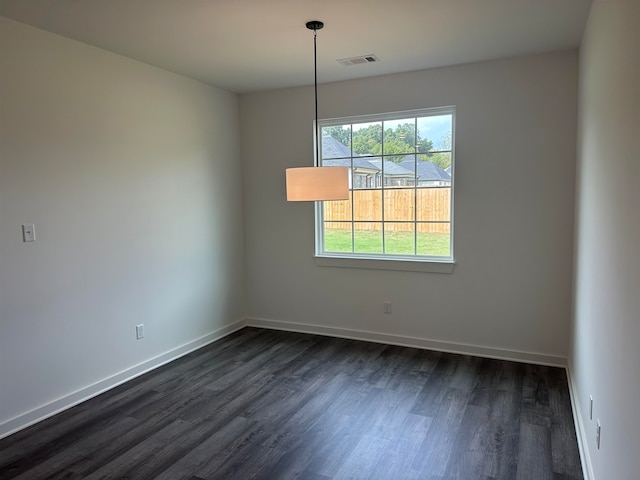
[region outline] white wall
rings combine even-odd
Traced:
[[[455,223],[455,273],[440,274],[320,267],[313,261],[313,204],[285,202],[284,168],[312,164],[313,89],[308,87],[241,95],[240,100],[245,216],[247,311],[250,321],[263,320],[354,330],[563,357],[567,357],[570,331],[574,185],[577,103],[577,51],[549,54],[320,85],[319,115],[324,118],[450,105],[457,105]],[[393,301],[393,315],[383,315],[383,300]]]
[[[0,436],[58,408],[215,337],[226,326],[244,318],[241,172],[239,154],[238,97],[177,75],[0,17]],[[21,223],[36,223],[37,243],[27,244],[21,242]],[[146,324],[146,339],[135,341],[135,324]]]
[[[640,258],[640,100],[640,3],[636,0],[595,0],[593,5],[580,53],[580,97],[575,292],[575,320],[571,368],[585,443],[596,480],[636,480],[640,474],[640,416],[637,409],[640,404]],[[595,446],[596,418],[602,420],[601,450]],[[594,397],[594,421],[589,421],[588,396]]]

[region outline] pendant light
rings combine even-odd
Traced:
[[[348,167],[325,167],[316,166],[312,167],[286,168],[286,181],[287,201],[316,201],[349,200],[349,190],[348,179],[349,171]],[[315,146],[316,162],[319,162],[319,146],[322,139],[319,134],[318,116],[317,71],[317,51],[316,44],[317,30],[322,29],[324,25],[321,21],[314,20],[306,23],[308,29],[313,30],[314,42],[314,82],[315,104]]]

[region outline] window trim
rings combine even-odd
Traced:
[[[322,238],[324,213],[323,212],[323,202],[316,202],[314,212],[315,220],[314,224],[315,236],[315,262],[317,266],[394,270],[440,273],[452,273],[455,265],[454,236],[454,217],[455,167],[456,109],[455,105],[447,106],[364,115],[322,119],[317,121],[320,128],[340,125],[373,122],[382,122],[392,120],[400,120],[404,117],[420,117],[444,115],[451,115],[452,119],[451,142],[451,153],[452,161],[451,165],[450,232],[450,256],[446,257],[410,255],[374,254],[347,252],[325,252]],[[322,158],[315,158],[315,165],[319,167]],[[353,184],[350,190],[356,190]],[[314,138],[315,143],[320,140]],[[385,158],[381,155],[381,162]],[[384,185],[380,188],[384,192]],[[351,158],[360,158],[352,155]]]
[[[337,254],[325,255],[321,255],[315,254],[314,259],[316,265],[322,267],[355,268],[362,269],[402,271],[434,273],[448,274],[453,273],[455,265],[454,261],[448,259],[444,261],[424,260],[417,260],[414,258],[390,258],[356,257]]]

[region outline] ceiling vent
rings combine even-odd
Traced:
[[[344,66],[360,65],[365,64],[380,62],[380,60],[377,56],[373,54],[368,54],[370,55],[366,55],[341,59],[337,59],[337,62]]]

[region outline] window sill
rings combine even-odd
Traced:
[[[317,255],[314,257],[316,265],[323,267],[354,268],[399,271],[406,271],[432,273],[449,274],[453,273],[455,264],[452,260],[442,261],[418,261],[410,259],[389,259],[367,258],[342,257],[338,256],[323,256]]]

